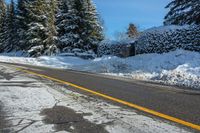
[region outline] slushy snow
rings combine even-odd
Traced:
[[[4,56],[0,56],[0,61],[5,62],[10,62],[27,64],[43,66],[48,66],[56,68],[60,68],[78,70],[105,74],[123,77],[135,79],[148,81],[159,82],[171,85],[178,85],[187,87],[195,89],[200,89],[200,53],[196,52],[189,51],[178,49],[180,50],[173,51],[168,53],[158,54],[152,53],[154,54],[144,54],[126,58],[121,58],[113,56],[105,56],[100,58],[96,58],[92,60],[85,60],[77,57],[65,56],[54,56],[50,57],[44,56],[37,58],[14,57]]]

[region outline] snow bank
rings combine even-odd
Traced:
[[[200,89],[200,53],[183,50],[178,50],[168,53],[160,54],[145,54],[127,58],[123,59],[118,57],[112,56],[106,56],[92,60],[86,60],[76,57],[69,57],[57,56],[49,57],[45,56],[37,58],[12,57],[4,56],[0,56],[0,61],[7,62],[23,63],[27,64],[38,65],[49,66],[59,68],[64,68],[92,72],[101,73],[119,76],[142,80],[159,82],[168,84],[173,85],[177,85],[195,88],[196,89]]]

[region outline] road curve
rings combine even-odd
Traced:
[[[23,69],[31,71],[40,74],[46,75],[54,78],[72,83],[106,95],[132,103],[167,115],[189,122],[200,126],[200,92],[196,91],[185,90],[184,88],[167,86],[144,82],[131,80],[119,79],[112,77],[98,74],[69,70],[59,69],[55,69],[44,67],[35,66],[18,64],[6,63],[2,64],[13,65],[16,67],[23,67]]]

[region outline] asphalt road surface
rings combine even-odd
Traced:
[[[132,103],[167,115],[189,122],[200,126],[200,92],[196,91],[186,90],[186,88],[177,87],[161,85],[157,84],[125,79],[121,79],[109,76],[98,74],[68,70],[59,69],[55,69],[44,67],[26,65],[5,63],[8,65],[13,65],[16,67],[23,67],[23,69],[31,71],[40,74],[46,75],[54,78],[72,83],[106,95]],[[75,90],[81,92],[81,90]]]

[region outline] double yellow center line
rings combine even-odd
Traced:
[[[16,69],[21,71],[27,73],[38,76],[44,78],[54,81],[71,86],[83,91],[88,92],[95,95],[99,96],[112,101],[125,105],[136,109],[150,114],[156,116],[160,117],[173,122],[186,126],[200,131],[200,125],[197,125],[180,119],[161,113],[155,111],[138,105],[128,102],[124,101],[125,100],[120,100],[120,99],[109,96],[108,95],[97,92],[84,87],[79,86],[75,84],[65,81],[51,77],[49,77],[49,76],[37,73],[27,70],[20,68],[16,68]]]

